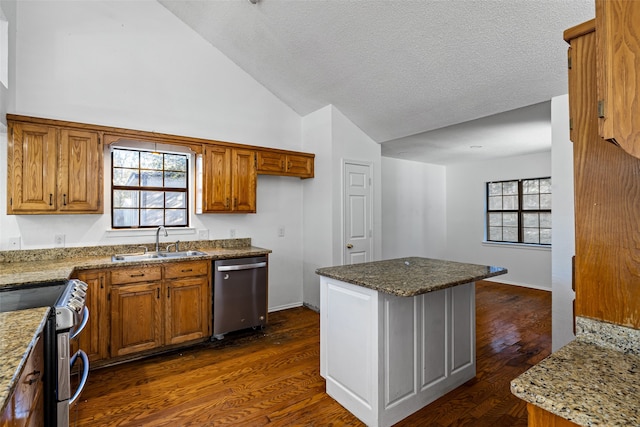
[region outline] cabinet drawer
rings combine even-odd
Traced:
[[[136,267],[117,269],[111,271],[111,284],[115,285],[139,282],[144,282],[161,280],[161,266],[154,266],[152,267]]]
[[[165,267],[165,278],[177,278],[193,276],[198,276],[207,275],[209,271],[208,269],[210,262],[208,261],[194,261],[192,262],[184,262],[168,264]]]

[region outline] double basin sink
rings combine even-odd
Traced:
[[[141,253],[133,254],[120,254],[112,255],[112,262],[141,261],[159,259],[167,259],[186,258],[207,255],[207,253],[194,250],[189,250],[187,251],[165,252],[151,252],[140,254]]]

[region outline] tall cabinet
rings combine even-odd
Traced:
[[[638,249],[640,240],[640,160],[617,145],[601,137],[601,103],[598,79],[601,75],[600,61],[605,47],[598,43],[599,22],[597,18],[565,32],[565,38],[570,44],[569,97],[572,128],[571,135],[574,151],[575,217],[576,246],[575,251],[575,314],[636,329],[640,328],[640,256]],[[617,28],[624,33],[627,29]],[[640,4],[634,8],[640,10]],[[621,116],[632,114],[628,112]]]

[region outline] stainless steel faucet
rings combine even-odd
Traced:
[[[161,226],[158,227],[156,231],[156,238],[155,249],[156,253],[160,253],[159,238],[159,234],[161,230],[164,230],[164,236],[167,237],[168,237],[168,233],[165,227],[161,225]]]

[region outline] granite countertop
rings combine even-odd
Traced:
[[[640,331],[587,318],[577,317],[577,338],[549,356],[511,382],[511,390],[514,395],[525,401],[576,424],[584,426],[604,425],[609,426],[640,426],[640,335]]]
[[[48,316],[49,307],[41,307],[32,309],[1,313],[0,314],[0,414],[3,413],[8,403],[8,398],[15,389],[29,354],[36,342],[36,337],[42,332]]]
[[[418,257],[403,258],[340,266],[320,268],[316,270],[317,274],[334,279],[372,289],[381,292],[404,297],[410,297],[507,273],[505,268]]]
[[[206,255],[184,258],[163,259],[165,258],[138,261],[112,261],[111,256],[115,254],[121,254],[141,252],[140,246],[146,246],[149,251],[153,251],[152,244],[138,245],[100,246],[75,248],[10,251],[0,252],[0,288],[25,284],[51,282],[69,279],[74,271],[81,270],[121,267],[135,265],[150,265],[165,262],[176,262],[190,260],[209,259],[213,260],[248,257],[269,254],[272,250],[251,246],[250,239],[232,239],[220,241],[208,241],[180,242],[181,250],[200,250]]]

